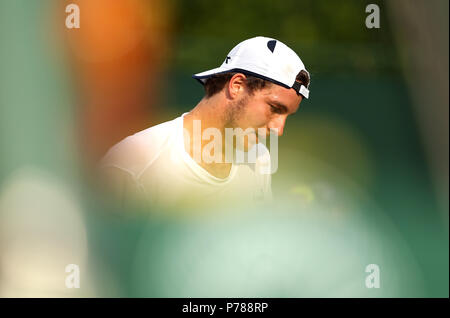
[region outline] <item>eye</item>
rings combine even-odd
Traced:
[[[278,107],[274,106],[270,104],[269,105],[270,107],[272,112],[274,113],[281,114],[283,112],[282,109],[281,109]]]

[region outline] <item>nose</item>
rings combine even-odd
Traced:
[[[271,129],[277,130],[278,136],[282,136],[287,116],[281,115],[283,116],[279,116],[270,121],[268,125],[269,130],[273,130]]]

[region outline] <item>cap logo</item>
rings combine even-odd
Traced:
[[[267,42],[267,46],[272,53],[273,53],[277,42],[276,40],[271,40]]]
[[[232,58],[228,56],[227,55],[225,62],[227,64],[228,64],[228,60]]]

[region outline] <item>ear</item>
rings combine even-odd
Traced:
[[[241,73],[236,73],[229,81],[227,87],[230,98],[234,99],[242,95],[245,91],[245,83],[246,79],[245,75]]]

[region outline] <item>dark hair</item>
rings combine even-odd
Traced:
[[[205,96],[208,98],[214,95],[219,92],[223,89],[225,85],[237,72],[229,72],[225,73],[213,75],[207,79],[204,84],[205,92]],[[273,83],[272,82],[250,75],[245,74],[246,78],[245,84],[248,89],[250,94],[257,90],[260,90],[269,86]],[[305,86],[308,87],[310,80],[309,74],[303,70],[299,72],[296,78],[296,81]]]

